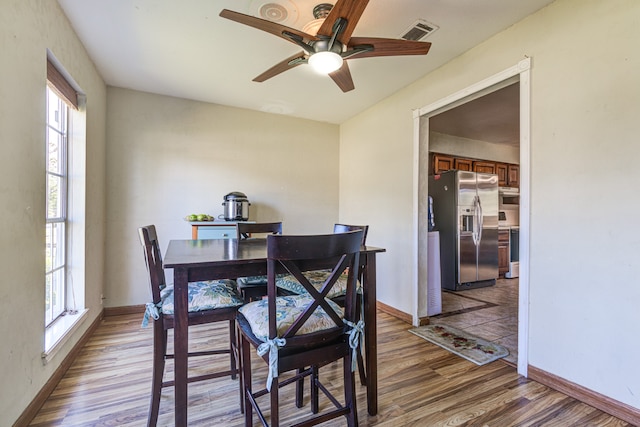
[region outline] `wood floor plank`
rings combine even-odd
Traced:
[[[379,412],[378,416],[368,416],[366,404],[366,388],[357,384],[357,402],[360,425],[381,427],[414,426],[564,426],[570,425],[624,427],[629,424],[535,382],[518,376],[514,367],[499,360],[483,366],[477,366],[408,332],[408,325],[382,312],[378,312]],[[140,316],[127,314],[105,318],[31,423],[35,427],[72,427],[103,426],[136,427],[145,426],[150,396],[152,328],[140,328]],[[232,427],[245,425],[239,410],[238,380],[220,378],[189,385],[189,425],[194,427],[227,426]],[[228,334],[226,325],[204,325],[190,328],[191,349],[199,349],[209,346],[219,347],[225,344]],[[284,425],[303,420],[309,413],[309,397],[305,396],[305,408],[296,409],[292,390],[282,392],[281,418]],[[338,397],[342,396],[341,364],[332,364],[320,370],[321,379]],[[173,426],[173,388],[163,389],[158,426]],[[225,367],[229,357],[225,355],[189,363],[190,374]],[[266,365],[254,354],[251,361],[255,369],[254,383],[256,387],[262,386],[267,376]],[[346,425],[344,420],[335,420],[324,425],[336,426]],[[167,378],[173,375],[173,363],[167,361]],[[328,408],[332,404],[322,397],[321,408]]]

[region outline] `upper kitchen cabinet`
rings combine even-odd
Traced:
[[[519,165],[510,164],[508,165],[507,186],[512,187],[519,187]]]
[[[505,163],[481,159],[472,159],[430,152],[429,175],[439,174],[453,169],[458,170],[479,172],[480,173],[489,173],[498,175],[499,186],[504,187],[519,187],[519,165],[515,164]]]
[[[454,165],[454,157],[435,153],[433,153],[431,157],[432,158],[431,163],[431,174],[439,174],[455,168]]]
[[[468,171],[472,171],[473,169],[473,161],[469,159],[459,158],[455,158],[454,161],[454,169],[459,170]]]
[[[478,173],[482,173],[495,174],[496,172],[496,163],[494,162],[480,161],[474,161],[473,164],[473,171]]]
[[[495,172],[498,176],[498,180],[499,186],[507,186],[508,180],[508,165],[503,163],[496,163],[496,172]]]

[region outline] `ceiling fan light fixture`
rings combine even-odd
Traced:
[[[308,62],[315,71],[322,74],[328,74],[337,70],[341,68],[343,63],[343,58],[338,54],[334,52],[328,51],[322,51],[315,53],[309,57]]]

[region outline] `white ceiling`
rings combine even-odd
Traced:
[[[58,0],[64,11],[108,85],[165,95],[334,123],[341,123],[418,79],[474,46],[548,4],[554,0],[371,0],[352,35],[378,37],[399,38],[419,17],[440,27],[424,40],[434,43],[428,55],[354,59],[349,64],[356,89],[344,94],[329,77],[316,74],[306,65],[299,66],[262,83],[251,82],[253,78],[280,61],[300,51],[299,47],[275,36],[219,17],[220,11],[225,8],[259,17],[259,11],[266,3],[274,3],[288,10],[288,19],[280,23],[299,29],[313,19],[312,8],[322,0]]]
[[[514,83],[434,116],[429,119],[429,129],[432,131],[464,138],[519,147],[520,140],[519,123],[520,106],[519,83]]]

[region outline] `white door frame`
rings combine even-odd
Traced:
[[[520,95],[520,239],[519,245],[520,257],[518,327],[518,351],[517,370],[520,375],[527,376],[528,356],[529,312],[529,268],[530,264],[529,253],[530,211],[530,78],[531,58],[527,58],[511,67],[431,104],[413,111],[414,120],[413,185],[414,202],[413,207],[413,230],[419,230],[419,207],[420,196],[427,196],[419,194],[420,170],[420,142],[422,137],[427,141],[425,146],[428,151],[428,126],[423,124],[421,130],[421,118],[429,117],[451,108],[465,98],[478,94],[487,89],[513,78],[519,79]],[[419,323],[419,292],[418,273],[420,260],[418,254],[419,237],[417,231],[413,237],[414,270],[412,275],[414,292],[413,317],[414,326]]]

